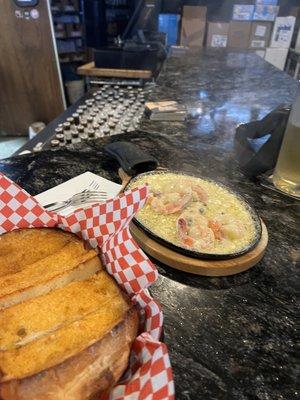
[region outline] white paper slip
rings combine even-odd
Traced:
[[[115,197],[120,191],[122,186],[90,172],[86,172],[63,183],[37,195],[35,197],[41,205],[46,205],[51,203],[63,201],[68,200],[72,196],[88,188],[92,182],[96,182],[99,186],[97,190],[108,193],[107,199]],[[76,209],[86,206],[84,204],[74,207],[70,206],[57,212],[62,215],[67,215]]]
[[[266,26],[261,25],[257,25],[256,28],[255,32],[255,36],[264,37],[266,33],[266,28],[267,30]]]
[[[265,46],[265,41],[263,40],[252,40],[251,43],[251,48],[264,48]]]
[[[227,45],[227,35],[215,34],[213,34],[212,37],[211,43],[211,47],[226,47]]]

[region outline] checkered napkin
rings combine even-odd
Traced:
[[[151,400],[174,399],[174,386],[172,372],[166,346],[159,341],[163,320],[162,312],[159,305],[149,294],[147,289],[157,278],[157,271],[154,266],[138,246],[132,238],[128,227],[131,220],[135,214],[146,202],[148,191],[146,186],[130,190],[102,204],[96,204],[84,209],[79,209],[66,217],[47,211],[30,195],[9,179],[0,173],[0,235],[14,229],[48,227],[57,227],[76,234],[89,242],[92,247],[101,249],[103,263],[108,271],[129,295],[134,303],[140,308],[145,320],[143,328],[144,332],[137,337],[133,345],[130,360],[130,367],[120,383],[110,393],[107,398],[111,400]]]

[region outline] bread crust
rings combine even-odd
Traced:
[[[98,341],[84,350],[60,364],[32,376],[22,379],[16,379],[0,384],[0,395],[2,400],[85,400],[92,399],[95,395],[100,396],[107,392],[119,379],[126,368],[130,351],[133,341],[137,334],[138,326],[138,315],[136,307],[132,306],[126,314],[124,319],[119,323],[108,333]]]

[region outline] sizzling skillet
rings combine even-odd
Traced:
[[[176,174],[177,177],[196,178],[200,177],[188,175],[178,171],[172,171],[157,169],[157,161],[150,156],[144,153],[137,147],[131,143],[121,142],[116,142],[108,145],[105,149],[110,155],[117,159],[121,166],[121,178],[125,188],[133,188],[141,179],[145,181],[150,178],[159,179],[164,174]],[[254,232],[251,238],[247,243],[237,250],[225,253],[207,252],[192,249],[182,246],[164,238],[155,232],[155,229],[151,229],[139,218],[139,214],[135,217],[134,222],[137,226],[145,232],[153,239],[167,247],[177,252],[190,257],[201,259],[228,259],[240,256],[248,252],[254,248],[260,240],[262,228],[260,220],[257,214],[247,201],[234,191],[223,185],[211,180],[204,178],[200,178],[208,183],[217,184],[218,187],[226,190],[229,194],[233,195],[238,202],[245,208],[251,217]]]

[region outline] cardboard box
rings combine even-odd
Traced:
[[[286,48],[270,48],[270,47],[266,49],[265,60],[269,62],[273,65],[281,70],[284,70],[285,65],[287,56],[289,50]]]
[[[235,20],[252,20],[254,11],[254,5],[235,4],[233,7],[233,14],[232,19]]]
[[[227,47],[240,48],[244,48],[244,49],[248,48],[249,44],[250,35],[251,29],[251,22],[243,21],[232,21],[229,23],[228,42]]]
[[[184,6],[181,26],[181,33],[180,44],[184,46],[195,47],[202,47],[205,33],[206,23],[206,14],[207,8],[198,6]]]
[[[253,20],[273,21],[274,21],[277,15],[279,10],[279,6],[269,5],[256,5],[254,11]]]
[[[275,21],[271,39],[270,46],[270,47],[277,48],[289,48],[292,39],[296,18],[293,16],[289,16],[287,17],[277,17]]]
[[[249,45],[249,48],[265,48],[269,46],[270,39],[273,25],[273,23],[268,21],[262,21],[260,22],[252,22],[251,29]]]
[[[208,30],[206,46],[209,47],[226,47],[227,45],[228,37],[229,23],[221,22],[209,22],[208,25]]]

